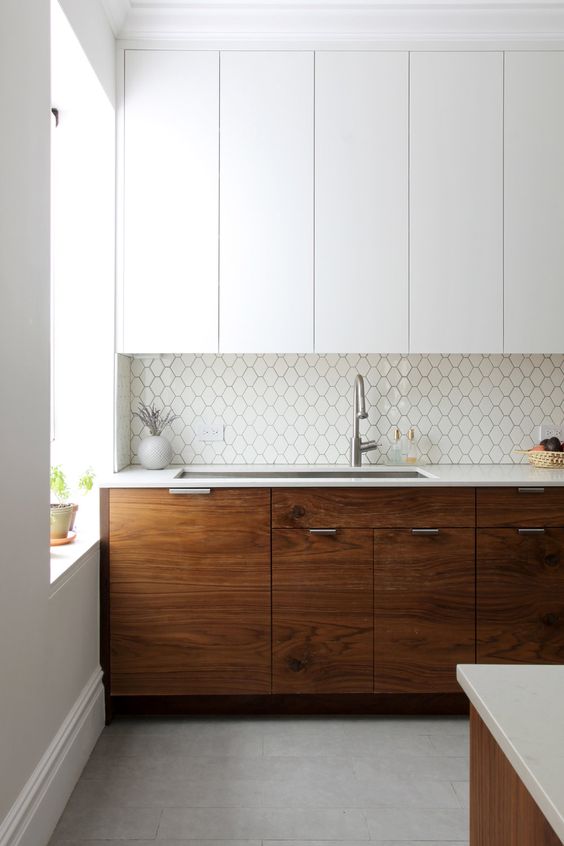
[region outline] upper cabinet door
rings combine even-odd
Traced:
[[[217,52],[162,51],[126,51],[125,70],[124,140],[123,302],[122,350],[128,352],[218,352],[218,188],[219,166],[219,56]]]
[[[408,351],[408,53],[344,52],[321,52],[316,55],[315,84],[316,213],[315,308],[315,350],[324,353],[370,352],[387,353]]]
[[[313,345],[313,54],[308,52],[226,52],[221,55],[221,168],[220,227],[220,352],[254,352],[259,353],[312,352]]]
[[[563,353],[564,337],[560,308],[564,293],[564,52],[517,52],[506,54],[505,89],[505,353]]]
[[[431,52],[411,54],[410,183],[410,351],[417,353],[494,353],[503,351],[503,55],[495,52]]]

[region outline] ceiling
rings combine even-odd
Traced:
[[[564,0],[308,0],[304,3],[299,0],[184,0],[101,0],[117,38],[124,40],[172,40],[214,44],[280,42],[315,46],[320,43],[351,44],[385,41],[416,41],[434,39],[438,41],[467,40],[553,43],[564,45]]]

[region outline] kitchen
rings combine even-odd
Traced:
[[[298,4],[62,2],[62,10],[115,115],[115,124],[96,121],[104,146],[117,137],[115,159],[101,167],[97,144],[69,178],[69,220],[53,243],[55,275],[86,286],[55,330],[55,387],[63,357],[94,327],[68,393],[55,388],[56,432],[82,413],[74,443],[95,450],[101,507],[100,533],[80,502],[76,542],[52,548],[50,581],[45,525],[49,454],[50,144],[55,151],[71,121],[50,128],[44,109],[59,108],[49,84],[49,3],[8,1],[3,26],[2,102],[11,117],[3,143],[7,204],[2,204],[2,281],[5,396],[24,413],[4,436],[5,449],[3,640],[1,844],[131,839],[242,842],[555,843],[562,842],[561,729],[553,707],[562,685],[562,486],[558,449],[518,454],[563,433],[562,347],[558,307],[562,263],[564,10],[555,2]],[[175,417],[152,434],[137,416],[145,406]],[[103,210],[79,226],[99,186]],[[72,223],[83,249],[65,263]],[[486,783],[493,761],[506,776],[492,776],[509,794]],[[468,767],[468,697],[471,704],[471,776]],[[68,461],[56,439],[51,464]],[[516,813],[533,821],[513,831]],[[99,400],[100,416],[83,413]],[[80,192],[83,169],[92,184]]]

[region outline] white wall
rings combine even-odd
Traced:
[[[3,117],[0,139],[0,387],[2,410],[0,417],[0,535],[2,539],[0,567],[0,840],[4,832],[3,823],[98,664],[97,555],[93,555],[51,596],[49,573],[49,277],[50,273],[49,218],[50,125],[49,0],[2,0],[0,7],[0,113]],[[41,845],[50,832],[43,830],[21,843]],[[64,805],[65,796],[61,793],[57,799]],[[101,713],[97,713],[98,729],[101,724]],[[114,72],[110,62],[107,77]]]
[[[104,11],[101,0],[59,0],[61,6],[72,26],[111,103],[115,106],[115,40],[108,20]]]

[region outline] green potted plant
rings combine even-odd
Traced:
[[[64,471],[62,469],[61,465],[51,466],[50,477],[50,489],[55,495],[58,501],[50,504],[50,536],[52,540],[58,540],[67,538],[74,512],[72,503],[68,502],[70,496],[70,492]]]
[[[64,472],[61,465],[51,466],[50,479],[50,487],[59,502],[51,504],[51,515],[50,519],[51,529],[50,535],[52,539],[62,539],[67,538],[68,534],[73,531],[76,515],[78,508],[78,503],[69,501],[71,495],[69,486]],[[95,474],[90,466],[80,477],[78,481],[78,489],[84,496],[93,489]]]
[[[138,411],[133,413],[133,417],[137,417],[148,429],[150,434],[141,440],[138,451],[139,460],[145,469],[163,469],[169,465],[173,455],[171,445],[167,438],[162,435],[163,429],[179,417],[170,410],[166,414],[163,409],[158,409],[155,405],[149,406],[139,401]]]

